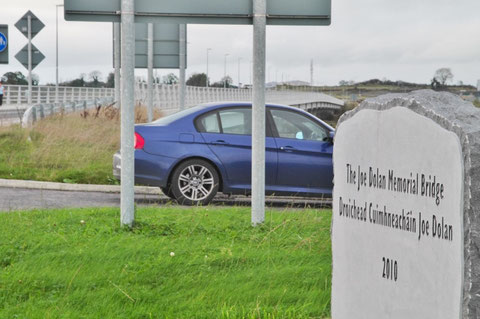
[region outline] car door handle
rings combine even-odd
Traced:
[[[215,140],[217,141],[212,141],[211,144],[214,145],[228,145],[229,143],[223,140]]]
[[[295,147],[289,146],[283,146],[279,148],[281,149],[280,150],[287,152],[291,152],[297,149],[293,148]]]

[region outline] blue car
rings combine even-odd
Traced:
[[[160,187],[165,194],[182,204],[189,205],[208,204],[218,191],[227,194],[243,194],[248,195],[251,191],[251,146],[252,116],[251,103],[224,102],[204,104],[161,118],[154,122],[135,126],[135,183],[145,185]],[[332,151],[334,129],[327,124],[311,114],[290,106],[268,104],[266,108],[266,122],[265,187],[267,195],[331,196],[333,185]],[[115,177],[120,178],[120,153],[114,154],[113,169]]]

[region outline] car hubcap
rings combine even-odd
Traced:
[[[212,173],[205,167],[201,165],[190,165],[183,170],[179,176],[178,185],[181,192],[184,197],[190,200],[195,201],[203,200],[210,195],[214,186],[214,182]]]

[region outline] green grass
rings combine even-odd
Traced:
[[[4,213],[0,226],[0,318],[324,318],[330,315],[331,257],[330,232],[331,212],[310,210],[300,211],[267,211],[267,223],[257,228],[250,227],[250,208],[225,208],[213,207],[188,209],[167,207],[138,209],[136,226],[131,230],[119,226],[119,209],[85,209]]]
[[[18,125],[0,129],[0,178],[59,182],[70,183],[113,184],[117,183],[112,174],[112,156],[119,147],[119,134],[118,123],[104,118],[81,118],[79,114],[64,116],[58,116],[41,121],[31,129],[22,129]]]

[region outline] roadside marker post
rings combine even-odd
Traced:
[[[134,27],[132,23],[185,24],[254,24],[253,57],[254,55],[253,72],[254,79],[252,125],[252,224],[257,225],[265,221],[265,67],[266,25],[307,25],[314,26],[331,25],[331,0],[239,0],[235,1],[215,0],[179,0],[173,1],[135,0],[135,12],[133,0],[122,0],[120,9],[118,0],[81,0],[64,0],[65,18],[71,21],[93,21],[116,22],[120,20],[118,13],[121,9],[123,51],[122,55],[122,109],[122,193],[121,218],[122,224],[133,225],[133,201],[134,157],[133,142],[134,129],[133,120],[133,65],[134,49],[133,36],[129,34]],[[128,27],[129,37],[123,34]],[[129,62],[128,68],[123,62]]]

